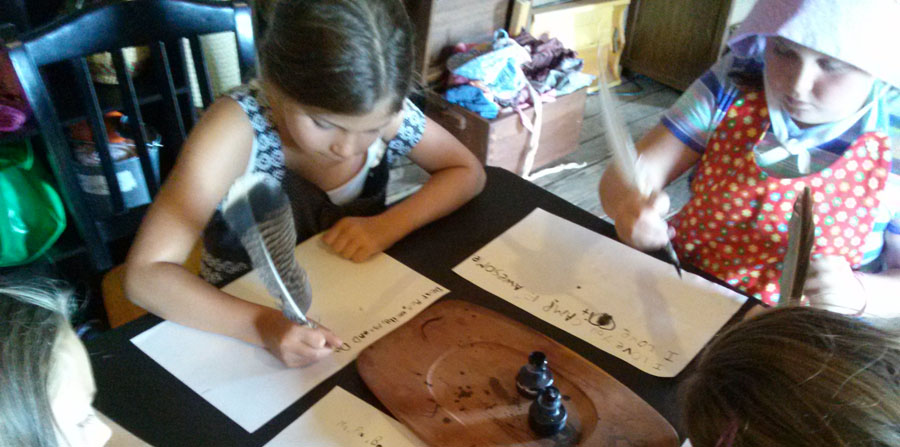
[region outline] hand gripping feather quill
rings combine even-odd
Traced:
[[[609,90],[603,69],[601,69],[598,83],[599,87],[598,95],[600,99],[601,113],[606,130],[605,134],[613,155],[613,160],[627,182],[636,187],[642,196],[648,197],[652,192],[640,170],[639,158],[634,144],[623,123],[616,107],[616,102]],[[665,251],[673,264],[680,279],[682,277],[681,264],[670,240],[665,247]]]

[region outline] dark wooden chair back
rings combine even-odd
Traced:
[[[213,92],[199,36],[231,30],[235,35],[242,82],[247,80],[256,73],[256,58],[251,11],[247,3],[200,0],[131,0],[106,3],[61,19],[20,37],[18,41],[7,44],[10,58],[33,110],[35,121],[46,149],[48,160],[70,214],[95,268],[102,272],[114,264],[109,243],[133,235],[146,207],[130,209],[124,203],[105,131],[103,114],[111,110],[119,110],[129,117],[129,131],[135,141],[142,172],[152,199],[159,187],[147,148],[148,135],[141,109],[153,108],[162,122],[159,131],[163,139],[163,166],[170,165],[196,117],[190,94],[187,59],[193,60],[204,108],[212,102]],[[103,216],[90,206],[80,185],[74,164],[75,160],[63,127],[84,120],[90,125],[108,190],[112,217]],[[85,56],[110,51],[118,82],[118,86],[100,86],[93,83]],[[135,82],[127,69],[122,48],[149,45],[151,52],[150,71]],[[190,50],[185,50],[184,38],[190,42]]]

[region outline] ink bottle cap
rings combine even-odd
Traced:
[[[565,407],[562,403],[560,392],[556,387],[550,386],[541,391],[529,408],[529,425],[534,432],[542,437],[553,436],[562,431],[566,424],[567,420],[567,411]]]
[[[519,393],[528,398],[532,399],[536,397],[541,390],[553,384],[553,377],[552,373],[548,367],[548,363],[545,353],[538,351],[534,351],[529,356],[528,363],[520,368],[516,378],[516,386]]]

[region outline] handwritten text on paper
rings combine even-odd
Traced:
[[[295,251],[297,258],[307,271],[311,280],[314,298],[308,315],[340,336],[345,342],[335,353],[310,366],[298,369],[287,368],[266,350],[231,338],[186,327],[170,322],[164,322],[131,339],[135,345],[209,402],[249,432],[253,432],[317,385],[354,360],[360,351],[412,317],[449,291],[385,254],[380,254],[363,263],[354,263],[333,254],[317,237],[300,244]],[[253,271],[222,289],[238,298],[275,308],[274,300]]]
[[[338,386],[332,390],[272,440],[264,447],[284,447],[305,446],[328,447],[424,447],[424,443],[397,421]]]
[[[492,293],[650,374],[665,377],[676,376],[721,326],[739,309],[745,298],[695,275],[686,274],[683,280],[678,278],[671,266],[647,255],[545,211],[538,209],[454,268],[454,272]]]

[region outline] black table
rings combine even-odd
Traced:
[[[487,185],[481,194],[456,212],[413,233],[386,252],[391,256],[450,290],[443,299],[467,300],[507,315],[551,337],[600,367],[641,396],[679,430],[676,389],[685,372],[672,379],[651,376],[497,297],[483,290],[454,273],[450,270],[538,207],[614,239],[616,234],[612,225],[505,170],[487,167]],[[98,389],[95,406],[122,426],[151,444],[162,446],[262,446],[274,437],[334,387],[338,385],[388,413],[361,380],[354,362],[342,369],[253,433],[248,433],[147,356],[128,340],[158,323],[162,319],[149,315],[107,333],[88,343]],[[656,257],[666,260],[659,252]]]

